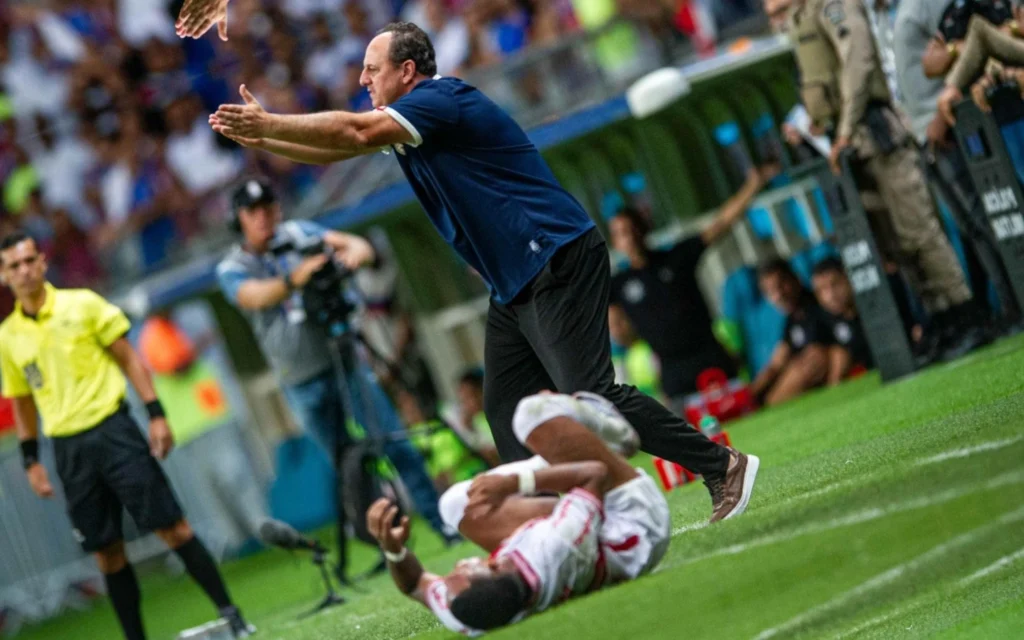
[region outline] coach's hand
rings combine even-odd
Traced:
[[[214,131],[232,139],[258,140],[267,136],[269,125],[269,115],[243,84],[239,87],[239,92],[245,103],[244,105],[230,104],[221,105],[216,112],[209,117],[209,122]]]
[[[475,517],[484,517],[493,510],[501,506],[505,499],[518,491],[518,477],[514,475],[487,474],[477,477],[472,483],[468,492],[469,500],[466,509],[466,514]]]
[[[203,36],[216,22],[220,39],[224,41],[228,41],[227,28],[227,10],[228,0],[185,0],[180,11],[175,25],[177,35],[182,38],[187,37],[198,38]]]
[[[165,417],[151,419],[149,426],[149,437],[151,452],[154,457],[160,460],[165,459],[170,452],[174,445],[173,440],[173,436]]]
[[[29,467],[26,472],[31,486],[34,492],[40,497],[45,498],[49,498],[54,495],[53,488],[49,480],[46,469],[41,463],[37,462]]]
[[[410,533],[410,521],[408,516],[402,516],[397,526],[393,524],[399,512],[398,507],[386,498],[379,498],[370,508],[367,512],[367,525],[368,529],[384,551],[391,553],[399,553],[404,548]]]

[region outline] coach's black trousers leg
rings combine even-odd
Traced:
[[[105,585],[126,640],[145,640],[145,636],[140,609],[141,597],[138,583],[135,574],[131,565],[126,563],[119,571],[104,575]]]
[[[512,428],[512,419],[518,403],[522,398],[546,389],[555,390],[555,384],[548,375],[530,343],[520,330],[516,316],[510,307],[492,300],[486,325],[484,374],[484,398],[485,412],[501,461],[508,462],[529,458],[533,454],[515,438]]]
[[[610,267],[606,245],[598,232],[594,230],[561,250],[534,282],[530,301],[514,308],[522,331],[560,392],[569,393],[584,390],[598,393],[614,403],[639,434],[643,451],[680,464],[693,472],[705,475],[724,474],[729,458],[727,450],[713,442],[656,401],[633,387],[615,384],[610,352],[610,339],[608,325],[608,304],[610,285]]]

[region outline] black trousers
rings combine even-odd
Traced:
[[[654,400],[630,386],[615,384],[610,352],[608,313],[610,269],[607,247],[596,228],[561,248],[537,277],[508,305],[492,300],[487,319],[485,354],[485,409],[501,459],[507,462],[530,457],[530,452],[515,439],[511,423],[519,400],[545,389],[566,393],[588,391],[600,394],[612,402],[639,433],[643,450],[705,475],[723,474],[728,463],[728,452]]]

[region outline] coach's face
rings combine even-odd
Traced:
[[[34,240],[27,239],[0,252],[0,261],[2,261],[2,273],[4,281],[12,290],[17,298],[36,295],[44,284],[47,267],[45,256],[39,251]]]
[[[392,104],[410,91],[415,86],[417,75],[415,62],[407,60],[397,65],[391,61],[390,55],[391,33],[384,33],[375,37],[368,46],[364,59],[364,66],[360,79],[360,84],[368,89],[373,106],[377,108]]]

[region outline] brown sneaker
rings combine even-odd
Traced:
[[[704,482],[710,492],[713,503],[713,514],[710,521],[712,523],[742,514],[749,503],[759,466],[759,457],[752,455],[746,455],[729,448],[730,459],[725,475],[716,477],[705,478]]]

